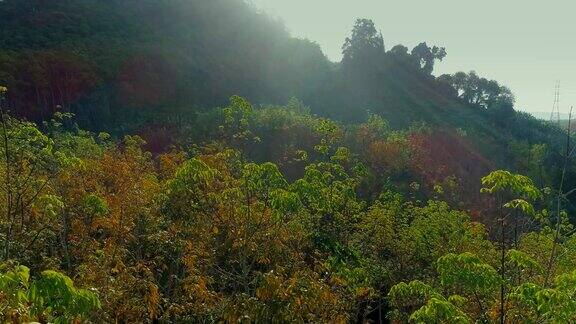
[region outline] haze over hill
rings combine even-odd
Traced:
[[[504,48],[501,42],[490,43],[478,35],[471,18],[484,18],[481,25],[505,14],[520,21],[508,3],[490,6],[478,1],[471,15],[434,15],[437,3],[388,6],[389,21],[364,19],[378,10],[350,1],[340,1],[274,2],[298,7],[301,18],[313,17],[339,39],[340,60],[328,45],[329,60],[315,40],[291,36],[284,26],[243,0],[4,0],[0,2],[0,319],[12,323],[497,323],[576,323],[576,152],[573,128],[538,119],[520,110],[508,83],[469,70]],[[446,41],[469,25],[469,37],[494,52],[488,57],[468,48],[468,55],[453,54]],[[454,56],[471,60],[459,71],[444,72],[439,66]],[[342,16],[340,36],[334,32],[332,17]],[[399,40],[389,31],[406,31]],[[502,65],[487,66],[490,75]],[[280,15],[291,9],[278,7]]]
[[[256,6],[282,20],[294,35],[311,39],[318,42],[331,60],[340,61],[342,40],[347,35],[352,20],[359,17],[365,17],[373,19],[382,33],[387,47],[398,43],[414,46],[423,41],[446,47],[448,51],[448,58],[438,65],[436,74],[475,70],[485,76],[509,86],[516,96],[518,109],[530,112],[550,111],[553,103],[555,82],[560,79],[562,85],[561,112],[568,113],[571,104],[576,104],[576,44],[573,40],[576,23],[572,16],[576,9],[576,2],[568,0],[538,1],[505,1],[491,0],[483,1],[481,6],[475,5],[473,1],[410,1],[394,0],[390,1],[362,0],[353,1],[305,0],[251,0]],[[323,13],[320,20],[317,13]]]
[[[437,67],[455,55],[441,43],[414,42],[415,36],[406,37],[415,45],[405,46],[385,37],[386,32],[398,29],[389,27],[390,19],[381,26],[370,20],[352,18],[338,24],[340,30],[346,29],[337,44],[345,52],[341,62],[330,62],[314,40],[294,38],[278,23],[240,0],[190,1],[119,0],[99,1],[92,0],[58,1],[3,1],[0,10],[3,27],[0,31],[0,82],[8,87],[7,100],[12,111],[18,115],[37,121],[47,120],[57,110],[73,111],[80,126],[97,131],[108,131],[117,136],[134,132],[142,135],[159,150],[165,150],[171,143],[184,139],[171,134],[191,127],[206,109],[227,104],[229,96],[240,95],[257,104],[281,104],[297,97],[316,114],[347,123],[363,122],[373,113],[385,118],[394,130],[420,123],[477,134],[469,139],[495,163],[506,161],[507,144],[502,138],[516,138],[537,143],[551,135],[543,126],[513,111],[518,107],[511,91],[505,84],[484,77],[483,71],[440,75]],[[349,17],[352,13],[335,11],[333,15]],[[356,6],[359,14],[366,7]],[[422,35],[426,37],[426,28],[421,28]]]
[[[530,112],[530,114],[539,119],[548,121],[550,120],[554,121],[558,119],[562,120],[566,120],[568,119],[570,115],[569,113],[565,113],[555,114],[551,116],[551,112],[549,110],[548,112],[544,111],[537,111],[533,112]]]

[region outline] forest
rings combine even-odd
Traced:
[[[573,128],[540,120],[515,109],[515,95],[505,86],[471,71],[435,76],[435,64],[449,58],[449,49],[422,42],[411,49],[402,45],[388,46],[372,19],[357,19],[342,46],[342,62],[331,62],[314,41],[292,37],[283,25],[241,0],[0,0],[0,317],[4,323],[564,323],[576,322],[576,166]]]

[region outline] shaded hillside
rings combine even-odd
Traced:
[[[398,50],[399,46],[385,52],[384,44],[369,56],[361,57],[362,64],[351,60],[337,64],[329,62],[315,43],[290,37],[282,25],[271,20],[240,0],[190,1],[81,0],[67,1],[8,0],[0,4],[2,27],[0,34],[0,81],[10,89],[8,96],[12,109],[18,114],[36,120],[45,118],[57,109],[68,109],[76,113],[86,127],[107,129],[126,128],[128,123],[145,123],[163,113],[189,113],[198,108],[223,105],[231,95],[240,95],[258,103],[283,103],[293,96],[301,99],[317,113],[341,120],[363,121],[367,110],[381,114],[397,127],[407,126],[415,121],[440,122],[455,114],[450,122],[458,121],[462,109],[430,74],[429,62],[419,63],[425,59],[426,45],[423,53]],[[360,25],[360,33],[374,33],[373,26]]]
[[[10,88],[9,98],[12,108],[21,115],[36,119],[62,106],[75,112],[90,126],[106,128],[118,118],[127,121],[132,119],[123,117],[159,110],[164,107],[192,109],[198,106],[213,106],[225,103],[231,94],[240,94],[257,101],[280,101],[313,89],[311,76],[319,76],[330,66],[318,46],[310,42],[290,38],[282,26],[255,12],[243,2],[230,0],[208,1],[58,1],[6,1],[0,4],[0,18],[3,24],[0,36],[2,82]],[[271,78],[280,75],[284,78]]]
[[[46,120],[56,111],[73,111],[80,126],[95,131],[105,130],[115,135],[137,133],[145,137],[154,151],[161,151],[173,144],[197,138],[210,111],[210,107],[223,106],[231,95],[240,95],[257,104],[283,104],[293,97],[299,98],[316,114],[341,121],[345,124],[363,122],[372,112],[384,117],[394,129],[400,129],[423,123],[451,132],[466,134],[467,145],[495,166],[511,168],[530,173],[523,163],[533,144],[549,144],[546,158],[550,165],[550,183],[555,179],[565,142],[561,131],[525,115],[514,113],[512,94],[496,82],[478,77],[475,73],[436,77],[432,74],[435,63],[446,58],[446,49],[421,43],[411,50],[401,45],[389,48],[371,20],[358,20],[349,38],[343,40],[344,59],[338,63],[329,62],[315,42],[291,37],[281,24],[260,13],[242,0],[166,0],[105,0],[6,0],[0,3],[0,84],[8,86],[7,105],[14,114],[36,121]],[[456,156],[466,165],[466,156]]]

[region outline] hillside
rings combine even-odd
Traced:
[[[48,119],[56,111],[71,111],[80,127],[94,131],[107,131],[116,136],[133,133],[141,134],[150,144],[149,149],[162,152],[172,145],[193,140],[194,134],[186,133],[202,114],[213,107],[226,105],[230,96],[239,95],[256,104],[284,104],[291,98],[298,98],[316,114],[349,123],[363,122],[371,112],[383,116],[394,129],[403,129],[423,122],[449,134],[467,134],[463,140],[468,149],[477,152],[492,168],[503,167],[529,173],[517,152],[523,147],[543,143],[550,146],[546,161],[552,171],[564,144],[562,132],[524,115],[498,111],[500,97],[507,99],[506,89],[473,73],[435,78],[432,74],[435,61],[445,59],[446,51],[423,43],[412,50],[400,45],[388,49],[370,21],[359,20],[350,38],[344,41],[345,59],[338,63],[329,62],[317,44],[310,41],[292,38],[282,25],[259,13],[249,5],[239,0],[189,1],[155,1],[83,0],[27,1],[5,0],[0,5],[0,83],[8,87],[7,101],[9,109],[15,114],[37,122]],[[464,156],[455,156],[461,169],[469,162]],[[465,93],[461,89],[476,88],[478,93]],[[550,185],[556,177],[551,173]]]
[[[93,130],[106,130],[116,134],[141,133],[151,125],[171,124],[184,118],[188,123],[199,110],[225,105],[231,95],[240,95],[257,104],[283,104],[293,97],[300,99],[317,114],[349,122],[365,121],[368,111],[381,115],[395,128],[404,128],[419,122],[458,129],[474,134],[481,150],[495,158],[505,155],[505,148],[493,148],[493,143],[508,137],[524,139],[524,134],[516,134],[514,129],[503,127],[506,123],[458,96],[452,88],[431,75],[435,61],[446,56],[432,53],[433,48],[422,44],[411,51],[399,44],[386,51],[384,42],[374,51],[340,63],[329,62],[314,42],[290,37],[282,25],[257,12],[250,6],[238,0],[191,1],[107,1],[87,0],[25,1],[7,0],[0,4],[0,18],[3,24],[0,33],[0,82],[10,89],[7,98],[14,113],[35,121],[45,120],[56,110],[72,111],[81,126]],[[357,26],[361,36],[377,38],[374,27],[364,23]],[[350,53],[362,51],[363,44],[349,44]],[[530,143],[547,142],[539,133]]]
[[[343,44],[343,61],[331,63],[314,41],[292,37],[283,26],[240,0],[0,0],[0,316],[7,322],[202,323],[373,323],[576,322],[576,238],[574,227],[576,172],[574,141],[569,131],[514,110],[514,94],[505,86],[471,71],[435,76],[434,65],[449,58],[450,50],[422,42],[412,49],[386,43],[372,20],[359,18]]]
[[[200,107],[213,107],[225,104],[231,95],[240,95],[256,103],[284,103],[293,97],[299,98],[317,113],[339,119],[358,121],[365,119],[367,110],[381,114],[396,127],[405,127],[416,121],[456,123],[460,120],[479,119],[481,124],[486,117],[458,103],[449,89],[435,81],[431,74],[435,58],[426,46],[410,51],[402,46],[395,46],[385,53],[384,43],[380,52],[359,58],[361,65],[352,61],[335,64],[328,61],[318,46],[311,41],[292,38],[279,23],[270,20],[239,0],[191,1],[103,1],[91,0],[21,1],[9,0],[2,3],[0,10],[3,26],[0,36],[2,82],[11,90],[8,96],[13,110],[19,114],[37,120],[50,114],[59,106],[74,112],[86,127],[111,128],[135,119],[145,123],[143,115],[189,113]],[[367,34],[373,26],[361,26]]]
[[[0,80],[11,89],[8,97],[14,110],[19,114],[36,120],[50,114],[60,106],[75,112],[84,125],[93,128],[123,128],[132,122],[135,128],[168,110],[172,113],[191,113],[198,107],[212,107],[225,104],[231,95],[238,94],[259,102],[286,102],[291,96],[306,97],[306,92],[315,91],[314,85],[330,71],[331,66],[317,45],[309,41],[290,38],[282,26],[257,13],[242,1],[228,0],[206,1],[105,1],[92,0],[58,1],[4,1],[0,6],[0,16],[3,26],[0,37],[2,76]]]

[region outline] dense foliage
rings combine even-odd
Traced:
[[[391,130],[383,119],[374,115],[363,124],[346,126],[310,115],[296,100],[288,106],[256,109],[243,98],[233,97],[227,107],[213,111],[217,126],[208,132],[214,137],[189,147],[154,156],[143,149],[145,143],[139,136],[128,136],[116,143],[105,133],[95,134],[78,129],[70,115],[58,114],[42,127],[2,114],[2,167],[0,240],[4,265],[0,273],[2,315],[7,319],[49,321],[75,320],[141,322],[145,321],[340,322],[397,320],[418,322],[491,321],[530,318],[534,321],[574,321],[574,277],[576,250],[572,227],[564,211],[544,208],[554,195],[549,189],[542,190],[528,178],[500,170],[476,180],[475,190],[491,198],[475,202],[455,174],[439,180],[440,170],[433,174],[422,171],[433,170],[420,136],[449,138],[426,126],[400,132]],[[271,157],[273,162],[257,161]]]
[[[576,241],[572,200],[576,182],[572,134],[514,109],[514,97],[508,88],[471,72],[435,77],[434,65],[446,58],[447,49],[422,43],[410,50],[401,44],[389,48],[371,20],[358,19],[343,46],[343,61],[330,63],[316,43],[291,37],[282,26],[239,0],[52,0],[0,0],[0,85],[0,147],[0,315],[6,322],[300,322],[535,322],[576,322]]]

